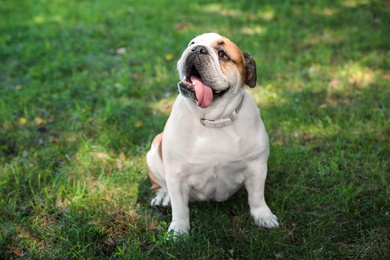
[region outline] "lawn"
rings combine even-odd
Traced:
[[[0,0],[0,259],[264,259],[384,259],[390,255],[390,102],[390,2],[375,0],[301,1],[158,1],[28,0],[12,1]],[[176,95],[178,78],[175,67],[183,49],[194,36],[208,31],[215,31],[230,38],[256,59],[258,74],[257,87],[249,90],[259,107],[271,141],[266,194],[268,204],[280,221],[280,229],[268,230],[256,226],[250,214],[244,189],[224,204],[211,202],[191,204],[191,235],[175,243],[165,239],[172,211],[149,206],[152,195],[144,157],[154,136],[162,130]]]

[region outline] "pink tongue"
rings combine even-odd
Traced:
[[[198,101],[198,105],[202,108],[207,108],[212,102],[213,96],[212,89],[208,86],[204,84],[203,83],[200,79],[194,76],[192,76],[190,77],[191,81],[196,85],[194,87],[196,95]]]

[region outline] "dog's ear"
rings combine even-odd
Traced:
[[[257,76],[256,69],[256,64],[252,56],[247,53],[244,52],[243,54],[244,56],[244,60],[246,68],[246,79],[245,84],[247,84],[250,88],[254,88],[256,85]]]

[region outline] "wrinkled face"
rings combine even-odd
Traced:
[[[222,98],[230,93],[234,93],[245,84],[253,88],[256,83],[256,66],[254,61],[251,56],[243,52],[230,40],[215,33],[208,33],[198,36],[190,41],[189,45],[182,55],[177,65],[180,77],[179,88],[180,93],[194,101],[200,108],[206,108],[211,105],[213,101]]]

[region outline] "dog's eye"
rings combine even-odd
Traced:
[[[225,51],[221,50],[218,51],[218,56],[222,59],[229,59],[229,58],[226,53]]]

